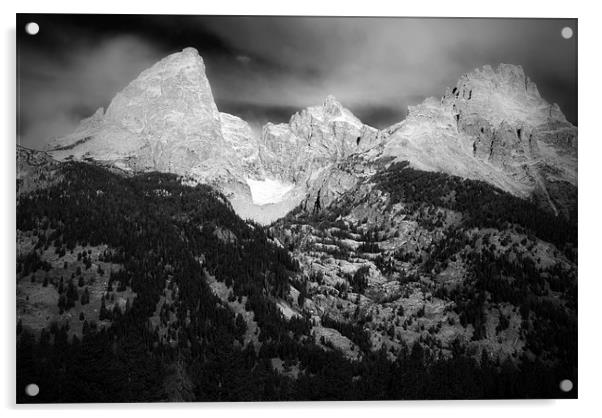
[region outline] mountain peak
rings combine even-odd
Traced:
[[[179,53],[182,54],[199,57],[200,59],[200,56],[197,49],[193,47],[186,47]]]
[[[495,70],[491,65],[485,65],[470,72],[463,75],[458,81],[453,89],[448,89],[445,96],[457,99],[463,99],[470,100],[475,95],[488,98],[500,98],[503,96],[517,100],[529,107],[542,104],[543,100],[535,84],[526,74],[522,66],[518,65],[500,63]]]
[[[483,66],[461,76],[455,86],[446,90],[443,101],[453,108],[453,113],[461,116],[474,115],[484,118],[494,126],[498,126],[504,122],[516,125],[524,125],[534,127],[551,123],[571,126],[557,106],[549,103],[542,98],[535,83],[526,75],[524,69],[519,65],[501,63],[495,69],[489,65]]]
[[[159,64],[164,63],[166,67],[173,66],[178,70],[185,70],[187,69],[205,73],[205,66],[203,58],[201,57],[196,49],[192,47],[186,47],[182,51],[171,54],[158,63]]]
[[[542,98],[535,84],[527,77],[521,65],[501,64],[496,69],[487,65],[464,74],[453,88],[448,88],[442,99],[426,98],[421,105],[409,106],[409,114],[405,121],[391,129],[383,151],[384,155],[408,161],[415,167],[424,170],[441,171],[463,177],[486,181],[521,198],[531,196],[556,213],[565,213],[572,205],[570,193],[566,193],[562,187],[572,190],[577,181],[577,128],[568,122],[557,105],[551,104]]]
[[[322,105],[324,113],[327,115],[335,117],[341,115],[343,111],[343,107],[341,103],[332,95],[328,95],[323,102],[323,105]]]
[[[205,66],[203,60],[195,48],[189,47],[179,52],[169,55],[148,69],[144,71],[114,98],[106,112],[106,118],[111,119],[117,118],[120,124],[135,132],[141,132],[145,129],[159,130],[166,126],[172,126],[181,131],[189,124],[181,125],[184,119],[195,127],[196,135],[204,136],[202,128],[209,127],[208,135],[215,136],[219,130],[219,119],[217,107],[214,101],[210,85],[205,73]],[[209,124],[193,122],[193,119],[202,120]],[[181,132],[185,136],[191,136],[191,132]],[[150,119],[148,115],[154,115],[155,119]]]
[[[186,48],[162,59],[141,73],[113,98],[104,115],[99,111],[93,117],[83,121],[75,133],[59,141],[62,147],[54,149],[57,158],[80,158],[84,156],[105,161],[117,161],[133,170],[157,170],[184,174],[204,170],[207,164],[214,165],[225,152],[220,152],[224,145],[220,116],[212,94],[211,87],[205,73],[205,64],[195,48]]]
[[[148,69],[142,72],[131,84],[138,84],[141,82],[155,83],[172,78],[176,78],[176,82],[180,84],[187,84],[191,86],[205,88],[209,85],[205,72],[206,70],[203,59],[195,48],[189,47],[179,52],[173,53],[162,59]]]
[[[194,64],[201,63],[204,67],[204,62],[197,49],[193,47],[186,47],[180,51],[171,54],[162,59],[159,63],[163,62],[176,63],[181,63],[185,61],[189,61]]]
[[[490,65],[485,65],[472,71],[472,73],[480,73],[486,75],[495,76],[514,77],[525,78],[525,73],[523,68],[521,65],[515,64],[499,63],[495,69]]]

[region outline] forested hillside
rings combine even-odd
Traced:
[[[521,361],[498,361],[483,351],[478,359],[460,338],[450,345],[451,356],[436,356],[421,343],[399,343],[396,350],[372,349],[364,329],[365,320],[357,323],[322,317],[322,324],[359,343],[361,354],[353,360],[313,332],[315,324],[308,311],[301,309],[304,296],[311,299],[305,267],[260,226],[238,218],[225,198],[208,185],[186,186],[174,175],[153,173],[125,176],[88,163],[63,163],[59,182],[19,196],[17,214],[18,232],[32,242],[27,253],[21,253],[17,261],[17,286],[23,293],[24,313],[38,309],[31,297],[41,291],[53,293],[59,304],[56,315],[41,329],[33,329],[21,320],[18,325],[17,402],[134,402],[168,400],[209,401],[274,400],[398,399],[560,397],[556,382],[571,372],[572,352],[558,365],[524,355]],[[106,280],[106,290],[91,296],[100,309],[84,311],[87,289],[98,285],[98,280]],[[358,294],[366,292],[363,273],[347,278]],[[41,387],[37,398],[26,397],[23,388],[31,382]],[[491,292],[493,282],[480,278],[475,286]],[[281,308],[283,302],[295,307],[297,313],[286,316]],[[219,297],[214,281],[227,290],[227,298]],[[538,314],[554,307],[528,305]],[[364,251],[378,244],[366,237]],[[509,288],[507,299],[523,297]],[[118,297],[127,298],[126,304],[110,303]],[[533,332],[547,332],[545,327]]]

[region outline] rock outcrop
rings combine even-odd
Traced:
[[[55,160],[50,157],[47,153],[30,149],[17,145],[16,160],[17,170],[16,174],[17,184],[17,199],[22,194],[28,193],[38,189],[44,188],[59,181],[58,169],[60,164]]]
[[[456,86],[447,90],[441,99],[428,98],[421,105],[410,107],[407,119],[385,130],[386,139],[379,150],[373,153],[372,158],[393,157],[397,160],[408,160],[416,168],[432,171],[441,171],[468,178],[485,181],[523,198],[533,197],[551,211],[569,216],[576,206],[577,166],[577,128],[567,121],[557,105],[547,103],[540,95],[535,85],[525,74],[520,66],[500,64],[495,71],[489,65],[461,77]]]
[[[542,98],[535,84],[525,74],[521,66],[502,64],[494,71],[489,65],[461,77],[455,89],[447,92],[443,101],[452,108],[458,123],[458,130],[474,137],[473,154],[479,159],[488,161],[505,171],[513,179],[525,185],[543,205],[547,206],[557,213],[568,215],[572,205],[576,207],[576,201],[568,201],[565,193],[558,190],[577,186],[577,128],[567,121],[557,104],[550,104]]]
[[[98,160],[114,161],[126,168],[137,170],[156,170],[182,174],[203,172],[225,157],[222,152],[225,145],[221,130],[221,120],[206,76],[203,60],[194,49],[188,48],[179,53],[170,55],[142,73],[123,90],[116,95],[105,112],[100,109],[91,118],[84,120],[75,133],[59,140],[53,145],[52,154],[60,159],[69,156],[76,158],[89,157]]]
[[[259,139],[247,122],[240,118],[226,113],[220,113],[220,117],[223,137],[228,147],[232,149],[237,163],[243,171],[248,177],[259,178],[263,178],[264,174],[262,163],[260,159],[260,152]]]
[[[322,206],[326,205],[338,194],[355,184],[356,176],[338,169],[352,154],[359,154],[375,146],[381,139],[381,133],[376,129],[364,124],[332,96],[328,96],[320,106],[312,106],[294,114],[288,124],[280,124],[276,125],[269,123],[264,127],[261,142],[261,158],[267,174],[296,185],[298,195],[305,195],[304,199],[315,205]]]
[[[194,48],[187,48],[180,52],[170,55],[142,73],[123,90],[116,95],[105,112],[101,108],[91,117],[83,121],[74,133],[53,142],[48,150],[51,155],[60,160],[74,159],[94,161],[115,166],[128,171],[160,171],[178,174],[196,181],[214,185],[230,196],[235,195],[251,200],[250,191],[245,179],[249,175],[260,175],[257,145],[249,125],[237,117],[219,112],[215,103],[202,58]]]

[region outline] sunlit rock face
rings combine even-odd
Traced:
[[[319,206],[324,206],[342,191],[346,190],[356,182],[355,177],[339,172],[338,166],[353,154],[361,153],[372,147],[380,141],[381,135],[378,130],[364,124],[332,96],[328,96],[322,105],[309,107],[293,115],[288,124],[280,124],[276,125],[269,123],[264,127],[261,140],[262,150],[261,158],[266,172],[284,181],[294,183],[298,193],[307,195],[304,199],[316,204],[316,199],[320,196]]]
[[[236,159],[236,163],[242,170],[246,178],[264,178],[264,172],[260,156],[259,138],[253,131],[249,124],[241,118],[225,113],[220,113],[220,117],[223,137],[226,143],[232,150]]]
[[[512,179],[526,186],[528,191],[557,213],[561,212],[567,215],[570,207],[576,205],[576,189],[573,197],[567,196],[566,190],[577,186],[577,128],[567,121],[557,104],[550,104],[542,98],[535,84],[525,74],[520,66],[502,64],[495,70],[486,66],[462,77],[453,91],[448,91],[444,100],[456,115],[459,130],[474,137],[473,152],[477,157],[503,169]]]
[[[280,124],[276,125],[269,123],[264,127],[262,137],[262,158],[266,171],[289,181],[297,183],[307,180],[313,174],[327,166],[347,158],[351,154],[366,150],[377,142],[379,138],[379,133],[377,129],[365,125],[348,110],[343,107],[333,96],[328,96],[321,106],[312,106],[294,114],[288,124]]]
[[[204,62],[194,48],[187,48],[180,52],[170,55],[143,72],[123,90],[116,95],[105,112],[101,108],[90,118],[83,120],[74,133],[52,143],[49,152],[58,160],[71,159],[93,160],[131,171],[159,171],[179,174],[193,181],[206,183],[216,186],[229,196],[238,195],[251,200],[250,191],[245,179],[248,175],[261,176],[261,169],[258,163],[258,145],[249,125],[241,119],[218,111],[205,70]]]
[[[432,171],[441,171],[456,175],[485,181],[521,197],[534,197],[544,206],[557,213],[568,215],[572,207],[576,207],[577,163],[577,128],[568,122],[556,104],[550,104],[541,97],[536,86],[525,74],[520,66],[500,64],[496,70],[488,65],[462,76],[455,87],[449,88],[441,99],[429,98],[419,105],[410,107],[407,119],[385,130],[384,134],[387,138],[373,158],[387,156],[409,161],[417,168]]]
[[[202,59],[194,49],[188,48],[181,52],[170,55],[142,73],[124,89],[114,97],[103,116],[100,110],[91,119],[84,121],[75,133],[56,142],[52,153],[56,157],[92,158],[98,160],[114,161],[123,167],[135,170],[154,170],[184,174],[201,174],[213,171],[215,162],[228,157],[228,153],[224,153],[225,142],[222,135],[220,115],[215,104]]]

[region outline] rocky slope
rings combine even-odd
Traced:
[[[324,207],[335,197],[356,183],[356,174],[340,171],[339,166],[345,163],[350,156],[361,153],[375,146],[381,139],[381,133],[376,129],[364,124],[332,96],[328,96],[320,106],[312,106],[294,114],[288,124],[267,124],[263,129],[261,141],[261,159],[267,175],[295,186],[291,194],[306,205],[311,202],[310,209]]]
[[[543,335],[559,332],[572,334],[576,313],[577,266],[576,261],[576,226],[563,221],[531,204],[480,181],[466,181],[459,177],[413,169],[406,163],[391,165],[374,175],[365,178],[318,213],[296,212],[270,226],[270,232],[293,254],[302,267],[301,291],[305,296],[296,308],[312,317],[312,332],[325,336],[326,342],[338,347],[350,358],[360,357],[370,351],[384,349],[392,359],[403,344],[419,343],[435,357],[450,355],[456,342],[461,341],[477,358],[484,354],[500,361],[539,356],[553,359],[560,354],[546,345]],[[552,310],[570,324],[560,332],[547,322]],[[369,341],[353,339],[353,344],[345,344],[352,327],[360,327],[352,335],[367,333]]]
[[[439,171],[472,179],[483,180],[515,195],[526,198],[533,196],[545,207],[556,213],[567,215],[576,208],[577,164],[577,128],[568,122],[556,104],[551,105],[541,97],[535,85],[525,74],[520,66],[501,64],[495,71],[489,65],[461,77],[456,86],[447,90],[441,99],[429,98],[418,106],[410,107],[408,118],[386,130],[386,139],[379,150],[373,154],[373,158],[392,157],[398,161],[408,160],[416,168],[432,171]]]
[[[276,125],[269,123],[264,127],[262,137],[262,159],[267,172],[284,180],[294,183],[306,183],[320,172],[326,170],[337,162],[344,160],[353,153],[364,151],[372,146],[380,139],[378,130],[365,125],[348,110],[343,107],[333,96],[328,96],[321,106],[313,106],[294,114],[291,118],[289,123]]]
[[[21,146],[17,146],[17,152],[16,156],[17,168],[16,176],[17,184],[17,196],[31,192],[41,188],[44,188],[60,180],[60,175],[58,169],[60,164],[46,153],[25,148]]]

